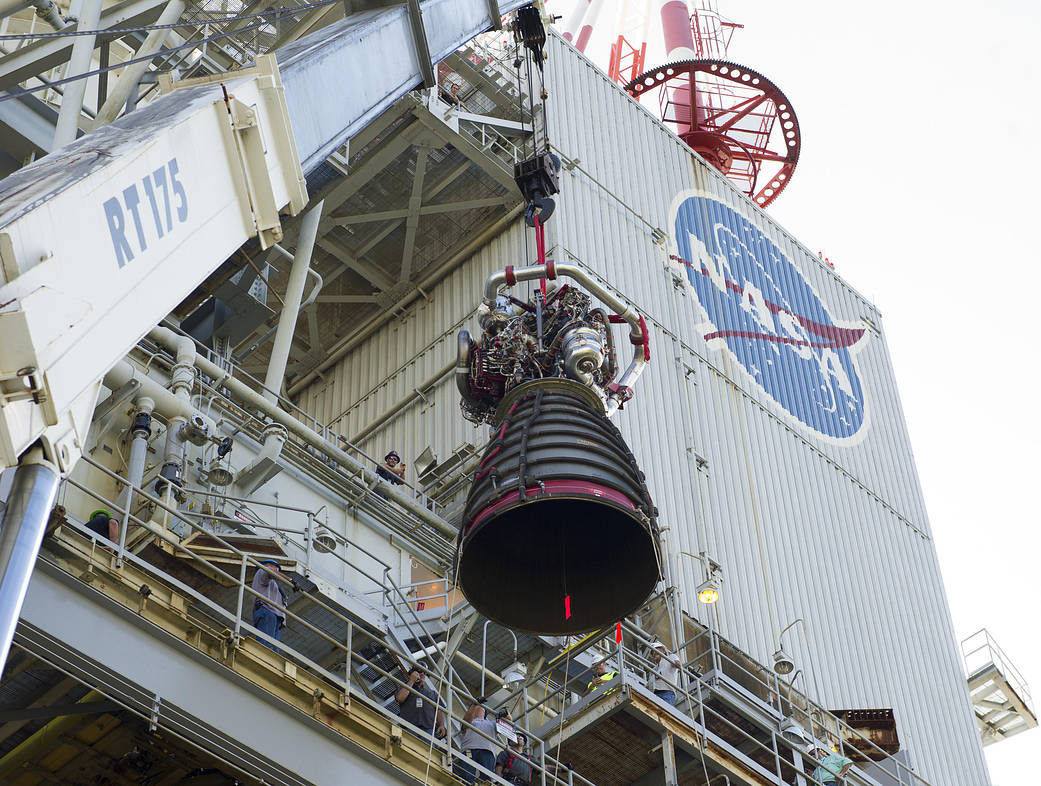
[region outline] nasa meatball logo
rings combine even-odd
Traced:
[[[692,193],[679,196],[672,207],[674,238],[673,261],[682,265],[708,321],[700,327],[710,348],[729,353],[747,375],[797,422],[829,440],[848,442],[862,438],[868,418],[865,397],[854,356],[866,339],[867,332],[860,324],[837,322],[794,263],[758,228],[734,209],[713,198]]]

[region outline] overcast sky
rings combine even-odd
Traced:
[[[1041,45],[1041,5],[1025,0],[997,0],[988,4],[960,2],[847,3],[831,1],[719,0],[718,11],[746,28],[736,31],[727,58],[765,74],[785,92],[799,116],[803,150],[791,184],[768,211],[811,250],[823,250],[843,277],[881,310],[959,640],[986,626],[1026,678],[1041,693],[1041,634],[1038,583],[1041,549],[1037,495],[1041,487],[1041,417],[1038,412],[1041,269],[1037,232],[1041,185],[1041,74],[1037,53]],[[994,786],[1039,782],[1036,753],[1041,733],[1036,729],[985,749]],[[557,0],[549,7],[559,14],[571,3]]]

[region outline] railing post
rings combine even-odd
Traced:
[[[136,487],[127,482],[127,498],[123,513],[119,536],[118,548],[115,563],[115,567],[121,567],[124,559],[127,533],[129,523],[130,511],[133,500]]]
[[[314,531],[314,514],[308,511],[307,516],[306,553],[305,571],[304,575],[309,578],[311,573],[311,565],[313,557]]]
[[[235,624],[234,627],[234,634],[237,639],[240,635],[243,612],[243,606],[245,591],[245,579],[247,563],[247,556],[243,553],[241,561]]]
[[[346,644],[347,653],[346,657],[344,683],[344,688],[345,696],[349,697],[349,691],[351,675],[353,640],[353,622],[348,620]]]
[[[541,786],[546,786],[546,741],[542,740],[540,747],[541,781]],[[559,779],[559,770],[555,775],[555,779]],[[558,761],[557,765],[558,769],[560,765]]]

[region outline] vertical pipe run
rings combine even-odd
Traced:
[[[270,402],[276,405],[281,390],[300,307],[301,300],[322,213],[324,201],[321,201],[308,211],[302,219],[296,252],[289,276],[284,304],[277,327],[268,368],[264,383],[264,397]]]
[[[53,149],[56,150],[75,140],[79,127],[79,119],[81,114],[87,83],[86,79],[81,78],[69,83],[66,87],[63,95],[56,127]],[[74,38],[71,56],[65,77],[77,76],[89,70],[95,43],[95,35],[80,35]],[[102,0],[83,0],[77,27],[77,31],[92,31],[98,29],[102,6]]]
[[[41,448],[35,447],[25,453],[16,472],[8,500],[8,506],[0,527],[0,668],[6,662],[20,612],[58,488],[59,474],[56,467],[45,459]]]

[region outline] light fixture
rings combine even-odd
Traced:
[[[527,674],[527,668],[522,662],[514,662],[501,673],[504,683],[507,688],[512,690],[525,682]]]
[[[789,716],[782,719],[779,728],[780,733],[783,738],[794,745],[804,745],[809,741],[803,728],[791,717]]]
[[[790,656],[785,653],[783,649],[780,649],[773,654],[774,663],[773,668],[774,672],[780,675],[785,675],[790,673],[794,670],[795,666],[794,662]]]
[[[707,605],[716,603],[719,598],[719,583],[715,576],[712,576],[697,587],[697,594],[698,600],[702,603]]]

